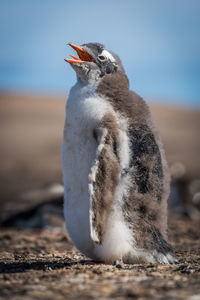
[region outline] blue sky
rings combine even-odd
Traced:
[[[79,44],[87,42],[100,42],[106,45],[107,49],[111,50],[120,56],[130,81],[131,88],[146,99],[153,99],[162,103],[196,107],[200,107],[200,0],[194,0],[118,0],[103,0],[99,1],[91,0],[78,1],[50,0],[0,0],[0,89],[50,93],[66,93],[76,80],[74,71],[64,62],[64,58],[68,57],[72,50],[66,46],[69,41]]]

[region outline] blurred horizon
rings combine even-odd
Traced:
[[[1,39],[0,58],[0,91],[23,92],[28,93],[67,94],[71,86],[75,84],[76,78],[74,71],[64,62],[64,58],[69,57],[73,50],[67,47],[68,42],[79,44],[90,42],[99,42],[104,44],[106,48],[119,55],[128,76],[131,88],[148,101],[154,100],[159,104],[196,108],[200,108],[200,0],[179,0],[162,2],[157,0],[148,1],[144,0],[125,1],[104,0],[100,2],[88,0],[82,1],[78,0],[74,3],[62,0],[56,1],[27,1],[23,0],[15,1],[4,1],[0,0],[0,35]]]

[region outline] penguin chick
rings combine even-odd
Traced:
[[[125,263],[177,263],[172,247],[167,241],[167,202],[169,194],[169,174],[166,160],[159,134],[153,122],[147,105],[142,98],[129,89],[129,82],[118,56],[106,50],[102,44],[96,43],[88,43],[80,46],[69,44],[77,52],[78,57],[71,55],[72,59],[65,59],[77,73],[77,83],[71,88],[66,105],[66,118],[64,128],[62,152],[64,183],[64,213],[68,232],[75,246],[88,257],[94,260],[107,262],[121,259]]]

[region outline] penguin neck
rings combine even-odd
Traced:
[[[88,82],[88,84],[84,82],[79,79],[78,79],[74,86],[72,87],[70,91],[70,95],[73,95],[73,97],[77,97],[86,98],[94,95],[98,85],[98,82],[94,82],[89,84]]]
[[[126,101],[127,98],[130,91],[129,88],[129,83],[128,78],[127,78],[125,73],[123,72],[118,71],[118,72],[110,74],[105,75],[101,80],[97,86],[96,91],[97,94],[103,96],[111,101],[113,106],[121,106],[124,101]],[[119,98],[120,98],[120,103],[117,103]]]
[[[88,76],[88,78],[83,78],[85,79],[80,78],[77,74],[76,78],[77,76],[77,80],[76,84],[78,84],[80,88],[85,88],[83,87],[88,86],[90,88],[94,88],[98,85],[101,80],[101,76],[100,78],[99,74],[95,75],[97,76]]]
[[[77,81],[75,85],[72,87],[78,89],[84,92],[84,91],[88,91],[90,93],[95,91],[100,81],[100,79],[96,81],[92,81],[86,82],[82,81],[81,79],[77,77]]]
[[[118,72],[105,75],[98,83],[97,85],[97,89],[96,89],[98,93],[103,94],[107,96],[112,93],[112,94],[116,94],[124,92],[125,93],[129,92],[129,81],[124,71],[118,71]]]

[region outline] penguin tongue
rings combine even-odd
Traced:
[[[91,55],[87,53],[87,52],[77,45],[73,44],[74,43],[69,43],[69,47],[70,45],[77,53],[79,57],[79,58],[73,55],[69,55],[74,59],[65,59],[66,62],[71,63],[81,63],[86,61],[91,62],[93,62],[94,61]]]

